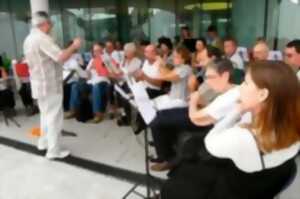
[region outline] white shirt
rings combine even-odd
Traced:
[[[142,70],[148,77],[153,78],[158,78],[159,76],[159,69],[155,62],[152,64],[150,64],[148,60],[146,60],[143,65]],[[151,82],[144,81],[144,85],[148,88],[154,89],[156,90],[160,90],[160,87],[157,86],[150,83]]]
[[[24,54],[29,66],[30,78],[33,98],[38,98],[45,97],[49,96],[53,94],[62,94],[63,68],[58,62],[59,56],[62,51],[50,36],[44,33],[35,27],[26,38],[24,44]]]
[[[297,76],[300,82],[300,69],[297,73]]]
[[[241,117],[236,109],[231,110],[233,111],[227,113],[225,118],[219,123],[209,132],[205,138],[204,142],[207,149],[209,153],[216,157],[221,158],[227,158],[231,159],[238,168],[243,171],[248,173],[260,171],[264,168],[263,167],[260,157],[260,152],[257,145],[256,141],[252,133],[248,129],[238,126],[237,122]],[[296,156],[300,148],[300,142],[295,143],[287,148],[275,151],[263,155],[263,160],[267,169],[273,168],[279,166],[287,161],[292,158]]]
[[[239,86],[237,86],[233,88],[215,98],[210,104],[203,109],[204,112],[211,117],[218,121],[225,117],[226,114],[235,108],[237,104],[240,97]]]
[[[239,54],[237,50],[230,58],[230,59],[233,63],[234,68],[241,69],[239,70],[244,70],[244,64],[243,60]]]
[[[116,67],[113,65],[113,61],[119,65],[123,62],[123,57],[122,53],[121,53],[118,51],[114,50],[111,54],[109,54],[105,51],[104,50],[103,57],[103,61],[107,67],[111,70],[117,70],[113,67]]]
[[[82,78],[86,78],[87,76],[86,72],[81,68],[79,63],[80,59],[82,59],[80,54],[78,52],[77,54],[73,54],[69,59],[69,60],[66,61],[63,66],[63,79],[67,78],[72,71],[75,71],[75,74],[69,79],[67,83],[70,83],[78,81],[80,77]]]
[[[91,59],[86,69],[86,71],[89,71],[91,75],[90,79],[86,82],[89,84],[94,85],[99,83],[104,82],[110,83],[110,81],[108,77],[98,75],[98,74],[94,65],[93,64],[94,59]]]
[[[126,60],[124,61],[122,66],[121,67],[122,71],[127,75],[131,75],[141,68],[141,65],[142,63],[140,59],[136,57],[135,57],[130,60],[131,61],[126,61]]]

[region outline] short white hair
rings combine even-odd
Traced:
[[[136,50],[136,46],[135,43],[131,42],[132,43],[126,43],[124,47],[124,51],[135,53],[137,49]]]
[[[32,26],[36,27],[45,22],[50,21],[50,18],[47,12],[43,11],[39,11],[33,14],[31,24],[32,22]]]

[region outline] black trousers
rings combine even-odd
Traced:
[[[33,100],[31,92],[31,88],[30,83],[22,83],[21,88],[19,92],[20,98],[21,96],[22,103],[23,103],[25,107],[32,106],[33,106]]]
[[[187,132],[205,136],[212,127],[213,126],[197,126],[190,121],[188,113],[188,108],[175,108],[166,110],[158,111],[156,118],[151,122],[150,126],[152,133],[154,141],[155,148],[159,159],[162,160],[170,161],[177,155],[174,149],[174,145],[178,139],[178,138],[182,133]]]
[[[13,108],[14,108],[15,104],[15,102],[14,95],[12,91],[8,89],[4,89],[6,90],[1,90],[0,93],[0,109]]]
[[[64,83],[63,90],[63,105],[64,111],[69,111],[70,109],[70,102],[71,92],[71,88],[74,83],[66,83],[65,85]]]

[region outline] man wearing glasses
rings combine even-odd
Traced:
[[[61,50],[51,37],[49,34],[52,28],[52,24],[49,16],[46,12],[40,11],[33,15],[32,20],[32,30],[25,40],[24,45],[24,54],[29,66],[31,87],[32,87],[32,97],[37,100],[40,111],[40,120],[43,133],[38,142],[38,150],[47,150],[46,156],[48,159],[63,158],[67,157],[69,155],[69,151],[61,149],[58,142],[60,133],[63,125],[63,113],[62,104],[63,94],[62,90],[63,82],[63,77],[62,73],[63,71],[62,64],[69,59],[76,50],[80,48],[81,44],[80,38],[75,38],[72,45],[70,45],[67,49]]]
[[[290,42],[286,45],[285,52],[285,62],[291,66],[296,72],[299,80],[300,80],[300,39],[297,39]]]

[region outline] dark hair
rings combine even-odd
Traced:
[[[110,40],[106,40],[105,44],[110,43],[115,47],[115,42],[116,41],[112,40],[108,39]]]
[[[190,28],[187,26],[182,26],[181,29],[182,30],[190,31]]]
[[[227,42],[232,42],[237,46],[238,45],[237,40],[233,37],[229,36],[224,39],[224,43]]]
[[[73,40],[69,40],[71,41],[68,41],[65,47],[67,48],[71,46],[73,44]]]
[[[294,47],[297,53],[300,54],[300,39],[296,39],[291,41],[285,46],[288,48],[293,48]]]
[[[216,27],[217,26],[211,25],[207,28],[207,32],[216,32],[217,34],[218,31]]]
[[[213,46],[207,46],[207,54],[209,58],[210,56],[210,58],[214,56],[215,56],[216,59],[220,59],[223,55],[222,51],[220,49]]]
[[[150,43],[150,41],[148,40],[141,40],[139,43],[140,46],[148,46]]]
[[[205,38],[204,37],[200,37],[196,39],[196,43],[197,41],[201,41],[205,47],[207,46],[207,42]]]
[[[293,69],[283,62],[275,61],[259,61],[251,63],[247,70],[256,86],[261,89],[267,89],[269,92],[267,99],[263,102],[264,104],[256,119],[253,121],[252,126],[258,133],[258,137],[259,145],[263,147],[262,149],[268,152],[275,150],[279,150],[290,146],[300,140],[300,122],[295,118],[300,118],[300,85]]]
[[[49,14],[45,11],[36,11],[38,12],[34,13],[34,15],[45,18],[46,19],[50,19]]]
[[[178,46],[178,48],[177,46],[175,50],[179,55],[180,53],[180,55],[184,61],[185,64],[190,64],[191,60],[190,51],[184,46]]]
[[[171,51],[173,49],[173,45],[171,39],[166,37],[160,37],[158,40],[159,47],[161,47],[162,44],[165,44]]]
[[[212,60],[207,66],[207,68],[211,68],[213,69],[220,75],[226,72],[230,73],[229,74],[229,82],[232,83],[234,82],[234,69],[233,64],[229,59],[225,58],[219,58]]]
[[[94,56],[94,54],[93,49],[95,45],[97,45],[103,48],[104,48],[104,44],[101,42],[94,42],[92,45],[91,50],[91,54],[93,58]]]

